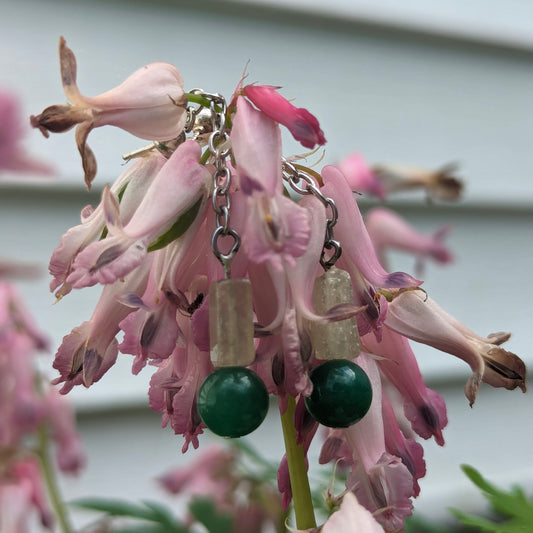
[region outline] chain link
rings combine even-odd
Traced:
[[[209,111],[206,106],[189,107],[186,128],[188,132],[192,131],[196,137],[204,138],[209,134],[207,145],[212,157],[212,162],[214,167],[213,178],[212,206],[216,217],[216,226],[211,242],[213,253],[222,264],[226,278],[230,278],[230,271],[231,263],[240,246],[241,239],[238,233],[230,227],[230,214],[231,202],[229,194],[231,183],[231,173],[226,164],[226,160],[230,152],[229,134],[226,130],[226,118],[227,106],[224,97],[216,93],[209,93],[194,88],[191,92],[204,98],[209,101]],[[230,238],[233,242],[227,252],[221,251],[221,240]]]
[[[338,218],[338,210],[334,200],[323,195],[313,178],[293,164],[284,159],[282,160],[282,174],[283,178],[289,185],[293,191],[301,195],[307,195],[311,194],[320,200],[326,209],[330,209],[331,217],[327,218],[323,250],[321,254],[320,263],[325,270],[330,269],[340,257],[342,253],[342,249],[340,243],[334,239],[334,233],[333,229],[337,222]]]

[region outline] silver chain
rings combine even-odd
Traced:
[[[327,219],[323,249],[321,254],[320,263],[325,270],[330,269],[340,257],[342,253],[342,249],[340,243],[334,239],[334,233],[333,229],[337,222],[338,218],[338,211],[335,202],[330,198],[323,195],[313,178],[293,164],[284,159],[282,162],[282,172],[283,178],[289,185],[293,191],[301,195],[307,195],[311,194],[320,200],[326,209],[330,210],[331,216]]]
[[[199,89],[192,89],[191,93],[199,95],[208,100],[210,104],[209,113],[211,123],[207,125],[205,107],[201,106],[195,108],[189,107],[186,130],[195,132],[197,136],[209,134],[207,145],[213,159],[214,170],[213,179],[212,205],[216,218],[216,227],[213,233],[211,242],[213,253],[222,264],[226,278],[230,277],[231,263],[240,246],[241,240],[239,234],[230,227],[230,212],[231,202],[229,194],[231,183],[231,173],[226,164],[226,160],[230,152],[229,134],[226,130],[226,118],[227,106],[224,97],[216,93],[207,93]],[[221,239],[229,237],[234,241],[228,251],[224,253],[220,250]]]

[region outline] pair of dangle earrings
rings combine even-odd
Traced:
[[[212,250],[223,266],[225,278],[211,284],[209,291],[209,316],[210,356],[215,369],[200,386],[197,397],[197,410],[204,424],[216,434],[226,437],[240,437],[252,432],[261,425],[268,411],[269,399],[266,387],[257,374],[248,368],[255,361],[255,353],[252,290],[250,280],[245,278],[233,279],[230,272],[231,263],[240,246],[240,235],[229,226],[229,192],[231,173],[225,163],[229,153],[229,136],[225,129],[226,102],[219,94],[200,93],[210,100],[211,130],[208,143],[214,162],[212,202],[217,222],[212,238]],[[356,317],[338,321],[325,323],[307,322],[309,335],[316,359],[322,361],[309,373],[314,390],[305,400],[306,409],[320,424],[336,428],[348,427],[361,419],[369,409],[372,399],[372,390],[368,375],[352,361],[359,353],[359,339]],[[343,304],[353,304],[353,291],[349,273],[334,266],[341,253],[340,244],[334,240],[333,228],[337,220],[337,211],[334,201],[323,195],[312,177],[287,161],[283,161],[283,178],[296,193],[313,194],[333,213],[327,222],[326,233],[321,262],[325,272],[314,281],[313,306],[317,314],[326,315],[329,310]],[[228,253],[220,252],[219,240],[224,237],[233,239],[233,244]]]

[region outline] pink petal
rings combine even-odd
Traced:
[[[340,241],[346,259],[354,263],[363,276],[373,285],[380,288],[419,286],[421,282],[402,272],[397,272],[390,274],[384,270],[377,258],[372,242],[364,225],[362,217],[354,197],[341,171],[335,167],[331,165],[324,167],[321,174],[324,181],[322,191],[325,196],[330,197],[335,201],[338,211],[338,221],[334,229],[336,239]]]
[[[277,92],[277,87],[262,85],[247,85],[243,90],[245,95],[264,113],[277,122],[287,127],[295,139],[299,141],[304,147],[311,149],[318,145],[326,144],[326,140],[316,117],[303,108],[297,108]]]
[[[269,196],[281,192],[281,136],[279,128],[275,122],[261,112],[254,109],[242,96],[237,99],[237,111],[234,118],[231,136],[232,149],[237,165],[239,184],[245,194],[251,195],[254,190],[265,191]]]
[[[369,193],[383,200],[385,199],[385,191],[380,182],[373,173],[362,156],[356,153],[351,153],[337,165],[345,177],[352,191],[362,193]]]
[[[440,230],[436,235],[426,235],[419,232],[393,211],[382,207],[370,209],[365,218],[365,222],[368,232],[376,250],[378,257],[383,258],[383,252],[389,247],[410,252],[423,257],[431,257],[436,261],[442,263],[448,263],[453,260],[451,252],[441,241],[444,231]]]
[[[354,494],[350,492],[344,496],[340,509],[330,517],[321,529],[322,533],[384,533],[384,529],[375,519],[370,512],[361,505]]]

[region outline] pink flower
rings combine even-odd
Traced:
[[[440,228],[434,235],[429,236],[421,233],[407,223],[403,218],[393,211],[382,207],[377,207],[369,210],[365,217],[365,224],[381,264],[385,264],[385,251],[390,248],[411,252],[421,259],[426,257],[430,257],[441,264],[450,263],[453,259],[452,254],[442,241],[450,229],[449,227]]]
[[[473,373],[465,387],[465,394],[471,406],[475,401],[481,380],[495,387],[502,387],[512,390],[518,387],[525,393],[525,366],[522,359],[498,346],[509,338],[510,334],[500,333],[482,337],[476,334],[442,309],[421,290],[398,292],[389,304],[385,324],[393,330],[411,339],[431,346],[461,358],[471,366]]]
[[[21,115],[17,99],[13,93],[0,89],[0,172],[6,172],[28,173],[49,175],[53,173],[52,168],[46,164],[31,158],[26,152],[22,144],[22,139],[25,132],[21,119]]]
[[[381,183],[376,177],[362,156],[357,153],[351,153],[337,165],[345,177],[352,191],[360,193],[368,193],[382,200],[385,200],[386,193]]]
[[[326,140],[316,117],[303,108],[297,108],[277,92],[278,87],[266,85],[248,85],[244,87],[243,91],[247,98],[264,113],[275,121],[287,127],[295,139],[299,141],[306,148],[312,149],[317,145],[324,145]]]
[[[72,287],[65,282],[72,271],[72,265],[78,254],[93,242],[100,238],[106,226],[106,221],[103,201],[95,209],[87,205],[81,212],[82,223],[69,229],[63,236],[59,245],[54,251],[49,263],[49,270],[53,278],[50,284],[50,290],[55,292],[58,299],[69,293]],[[121,194],[119,219],[121,225],[126,225],[135,212],[152,181],[167,160],[163,156],[156,154],[150,154],[149,156],[135,160],[117,180],[110,189],[110,193],[115,196]]]
[[[124,227],[122,226],[120,206],[115,196],[111,194],[109,187],[104,188],[103,199],[104,211],[109,235],[104,239],[90,244],[77,255],[72,265],[72,271],[65,282],[75,288],[91,286],[97,283],[107,284],[112,283],[131,272],[145,260],[149,245],[158,237],[166,233],[180,217],[198,203],[198,211],[202,214],[206,201],[210,176],[205,167],[199,163],[200,146],[193,140],[182,143],[153,179],[132,216]],[[201,215],[196,217],[197,222],[201,220]]]
[[[150,262],[146,264],[125,278],[105,287],[90,320],[73,329],[70,334],[66,335],[56,354],[53,366],[61,375],[51,383],[55,384],[64,383],[60,391],[63,395],[67,393],[75,386],[82,384],[86,387],[99,380],[115,363],[118,353],[118,344],[115,337],[120,330],[119,323],[133,310],[119,302],[117,297],[125,293],[141,293],[145,289]]]
[[[5,533],[26,533],[30,531],[29,522],[32,510],[37,510],[42,526],[48,529],[53,530],[53,515],[48,505],[39,465],[36,459],[30,457],[12,464],[7,474],[0,476],[0,532]]]
[[[185,494],[190,498],[199,496],[213,498],[220,509],[227,509],[231,507],[232,494],[236,486],[235,469],[235,454],[218,445],[211,445],[187,466],[173,469],[158,478],[159,482],[165,490],[172,494]]]
[[[404,406],[405,414],[411,423],[414,431],[423,438],[427,439],[434,436],[437,443],[442,446],[444,442],[442,430],[447,424],[446,406],[443,399],[436,393],[425,386],[414,354],[406,338],[385,326],[382,331],[381,339],[378,343],[373,333],[363,336],[362,342],[366,351],[380,357],[377,362],[380,370],[385,377],[400,393],[404,400]]]
[[[143,67],[135,72],[116,88],[95,97],[86,97],[81,94],[76,84],[77,72],[76,60],[73,53],[66,45],[65,39],[61,37],[59,47],[61,74],[64,92],[72,105],[54,105],[47,108],[39,115],[30,117],[32,126],[38,128],[47,138],[50,132],[64,132],[76,126],[76,140],[82,159],[86,184],[89,189],[96,174],[97,166],[93,152],[86,144],[88,135],[93,128],[105,125],[113,125],[125,130],[140,138],[158,141],[172,140],[182,131],[186,120],[185,106],[186,102],[181,74],[174,66],[167,63],[152,63]]]

